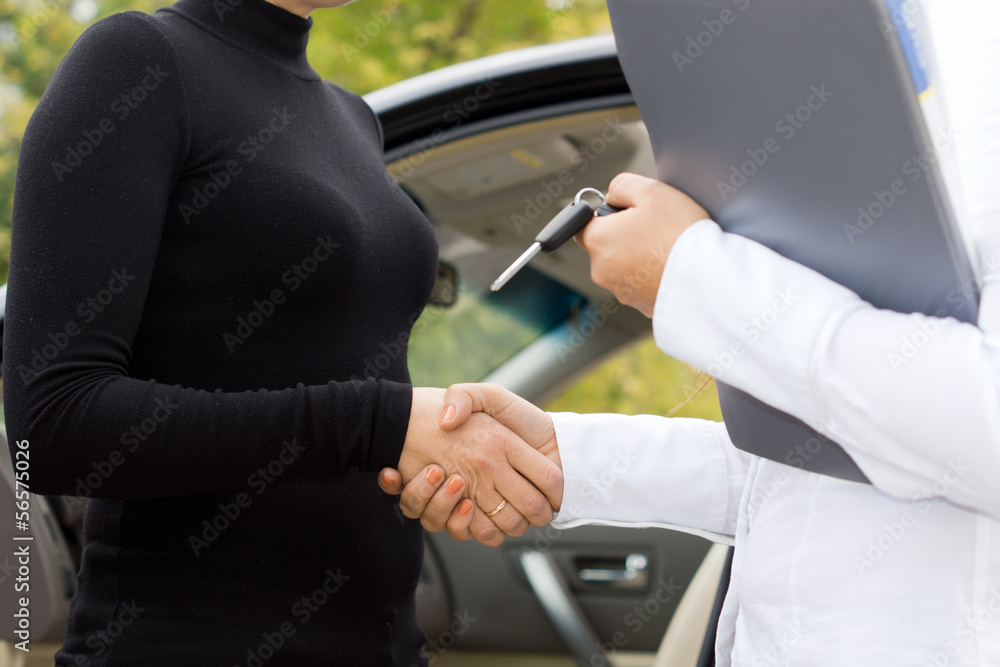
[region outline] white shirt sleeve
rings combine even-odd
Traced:
[[[946,107],[959,131],[955,149],[960,170],[966,233],[972,234],[982,265],[983,292],[977,326],[946,319],[878,310],[842,286],[746,238],[723,232],[713,221],[701,221],[682,234],[667,262],[653,312],[654,334],[660,349],[795,417],[840,443],[877,487],[902,498],[940,496],[1000,518],[1000,326],[1000,109],[1000,87],[983,83],[1000,81],[1000,40],[993,35],[1000,24],[1000,3],[990,0],[955,0],[952,31],[934,30],[948,94]],[[965,298],[959,285],[954,298]]]
[[[552,413],[565,480],[562,506],[552,524],[559,529],[588,524],[628,527],[664,527],[701,536],[717,542],[732,544],[739,504],[746,482],[751,456],[736,449],[730,441],[724,425],[706,420],[606,414],[581,415],[569,413]]]

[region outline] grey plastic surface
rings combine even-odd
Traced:
[[[752,238],[846,286],[877,307],[976,321],[978,298],[954,298],[975,283],[935,161],[915,160],[932,146],[921,116],[915,88],[894,30],[885,38],[879,26],[892,25],[883,1],[868,0],[608,0],[620,61],[652,139],[659,178],[692,195],[725,230]],[[723,412],[732,439],[739,448],[778,461],[820,438],[822,452],[802,461],[804,469],[856,481],[867,480],[841,448],[801,422],[725,384],[725,371],[717,375]],[[858,225],[859,208],[881,213],[857,236],[844,225]]]

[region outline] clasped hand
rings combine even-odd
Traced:
[[[454,539],[474,539],[494,547],[503,541],[505,535],[522,535],[530,524],[538,526],[549,522],[562,501],[563,481],[554,425],[546,413],[498,385],[466,384],[453,386],[445,393],[435,389],[415,389],[409,429],[398,470],[384,469],[378,479],[384,492],[401,495],[400,506],[406,517],[420,518],[424,527],[434,533],[447,529]],[[575,238],[590,256],[592,281],[611,290],[619,300],[651,318],[668,256],[684,231],[709,217],[707,212],[687,195],[661,182],[626,172],[616,177],[609,186],[607,202],[627,210],[592,220]],[[441,414],[440,420],[427,416]]]
[[[379,476],[379,485],[386,493],[401,494],[400,507],[406,517],[419,518],[424,528],[435,533],[447,529],[453,538],[461,540],[473,538],[492,547],[500,544],[507,535],[522,535],[530,525],[547,525],[562,503],[563,481],[555,432],[551,419],[545,412],[496,384],[459,384],[446,390],[415,387],[408,431],[397,470],[385,468]]]

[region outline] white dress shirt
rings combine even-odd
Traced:
[[[710,219],[698,223],[681,235],[666,264],[653,315],[654,338],[662,351],[702,369],[713,369],[720,379],[801,420],[840,443],[872,481],[872,486],[837,480],[746,454],[732,446],[723,423],[645,416],[553,414],[566,481],[563,505],[553,525],[562,527],[592,524],[671,527],[736,546],[731,584],[720,621],[716,650],[719,666],[1000,666],[1000,4],[994,0],[913,0],[927,12],[936,55],[942,110],[956,137],[946,177],[968,245],[975,253],[983,287],[978,324],[878,310],[838,284],[745,238],[724,232]],[[773,306],[781,294],[783,311],[752,342],[740,330]],[[734,341],[742,343],[741,353],[728,360],[724,355]],[[957,284],[956,299],[968,293]],[[809,456],[808,445],[794,455]]]

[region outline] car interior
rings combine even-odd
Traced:
[[[488,285],[531,244],[539,230],[585,186],[604,192],[613,176],[627,170],[655,177],[656,171],[648,136],[635,104],[619,94],[595,105],[568,105],[536,115],[517,108],[501,120],[464,123],[442,140],[420,141],[431,132],[412,132],[406,141],[387,142],[387,170],[429,217],[439,240],[441,267],[434,297],[415,327],[408,357],[414,386],[439,386],[478,380],[496,382],[539,405],[545,405],[583,377],[651,335],[650,321],[635,310],[617,305],[610,293],[592,284],[587,254],[573,242],[550,254],[541,254],[497,293]],[[564,531],[536,527],[496,548],[453,540],[446,534],[427,534],[423,571],[417,594],[418,616],[428,637],[427,652],[431,665],[555,667],[585,665],[704,667],[713,664],[714,629],[727,583],[731,550],[691,535],[667,530],[585,526]],[[47,529],[35,537],[43,566],[33,569],[32,653],[14,651],[8,636],[0,647],[0,667],[49,664],[62,636],[83,540],[81,527],[84,502],[75,499],[32,497],[32,513]],[[9,458],[0,456],[0,512],[13,511],[13,481]],[[17,574],[9,560],[0,564],[0,582]],[[13,612],[13,601],[3,600],[0,613]],[[387,140],[397,127],[386,121]]]

